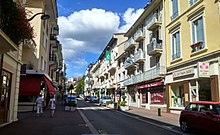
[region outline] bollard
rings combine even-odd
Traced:
[[[158,116],[161,116],[161,108],[158,108]]]

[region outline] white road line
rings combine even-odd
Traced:
[[[78,109],[79,112],[86,124],[89,128],[92,133],[92,134],[96,134],[99,135],[99,133],[90,122],[80,109]]]

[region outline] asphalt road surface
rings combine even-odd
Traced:
[[[118,135],[175,135],[179,134],[178,132],[174,132],[170,130],[167,130],[158,126],[153,125],[148,123],[143,120],[139,120],[134,117],[130,117],[121,113],[118,111],[114,111],[107,108],[103,106],[99,106],[96,104],[83,101],[79,101],[78,104],[78,109],[80,109],[89,121],[98,132],[99,134]]]

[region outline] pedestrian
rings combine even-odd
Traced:
[[[49,100],[50,113],[50,117],[53,117],[54,116],[54,112],[56,107],[56,102],[54,96],[55,95],[51,95],[50,102]]]
[[[50,98],[50,94],[48,93],[46,97],[46,109],[49,109],[49,104]]]
[[[41,116],[41,115],[43,112],[43,103],[44,101],[41,94],[40,94],[36,100],[37,110],[37,115],[40,116]]]

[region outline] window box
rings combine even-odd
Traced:
[[[203,42],[198,42],[193,44],[189,47],[193,48],[197,47],[202,46]]]

